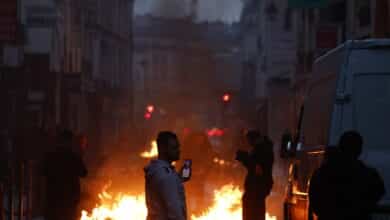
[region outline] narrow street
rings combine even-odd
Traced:
[[[390,219],[390,150],[388,141],[390,100],[390,0],[98,0],[0,0],[0,220],[255,220],[383,220]]]

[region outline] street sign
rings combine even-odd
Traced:
[[[296,8],[316,8],[325,7],[327,5],[328,1],[329,0],[289,0],[289,7]]]

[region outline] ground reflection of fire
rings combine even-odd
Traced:
[[[101,203],[94,209],[90,213],[86,211],[82,212],[81,220],[105,220],[109,219],[114,220],[142,220],[146,219],[147,211],[145,204],[145,199],[143,193],[135,196],[122,194],[122,195],[113,196],[104,190],[99,196]],[[226,185],[214,192],[214,200],[213,205],[209,208],[200,216],[191,215],[191,220],[214,220],[218,219],[229,220],[241,220],[241,198],[242,192],[239,188],[232,185]],[[272,217],[267,214],[267,220],[276,220],[276,217]]]

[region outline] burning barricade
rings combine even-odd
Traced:
[[[95,207],[91,212],[83,211],[82,214],[81,220],[105,220],[109,219],[114,220],[145,220],[147,215],[147,209],[145,205],[145,198],[143,193],[136,195],[121,194],[113,195],[104,190],[100,195],[99,193],[100,204]],[[217,219],[230,220],[241,220],[242,211],[241,206],[241,201],[242,191],[236,186],[229,184],[219,189],[214,191],[213,198],[213,204],[200,215],[191,214],[191,220],[213,220]],[[276,220],[276,217],[272,217],[267,213],[266,220]]]
[[[218,219],[229,220],[242,220],[242,205],[241,200],[243,192],[236,182],[228,177],[220,176],[216,170],[229,169],[230,172],[225,172],[231,174],[232,169],[236,168],[235,162],[224,160],[214,155],[210,160],[214,168],[206,169],[211,175],[206,176],[206,179],[200,178],[205,184],[196,187],[195,181],[190,185],[192,180],[185,185],[186,189],[190,220],[214,220]],[[145,220],[147,216],[147,211],[144,192],[142,190],[137,193],[121,193],[116,189],[116,194],[108,191],[109,186],[105,186],[99,196],[99,203],[91,211],[83,210],[81,220]],[[139,157],[146,159],[152,159],[158,157],[157,141],[152,141],[147,150],[139,154]],[[200,206],[201,202],[198,194],[203,194],[207,195],[207,202]],[[276,217],[271,216],[267,213],[266,220],[276,220]],[[191,209],[192,204],[198,204],[198,208]],[[198,164],[195,164],[193,169],[199,169]],[[197,170],[192,173],[196,176]]]

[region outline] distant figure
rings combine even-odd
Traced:
[[[167,131],[159,133],[157,138],[158,152],[159,152],[157,160],[152,160],[149,165],[145,169],[145,185],[146,203],[148,210],[147,220],[187,220],[187,213],[185,195],[182,178],[171,164],[180,159],[180,146],[177,137],[174,133]]]
[[[309,195],[311,210],[318,216],[319,220],[367,220],[371,219],[371,214],[379,201],[385,193],[384,183],[376,170],[365,165],[359,158],[362,152],[363,140],[360,134],[355,131],[348,131],[343,134],[340,139],[338,148],[328,152],[324,162],[319,169],[315,171],[312,177],[309,190]]]
[[[74,151],[74,137],[72,131],[65,130],[59,135],[57,149],[53,152],[47,154],[44,160],[43,167],[43,171],[46,178],[47,195],[46,204],[46,220],[74,220],[78,219],[78,205],[80,198],[80,178],[87,176],[87,170],[83,161],[80,155]]]
[[[273,150],[273,145],[271,141],[268,137],[262,137],[260,132],[251,129],[246,135],[247,142],[252,148],[252,152],[237,151],[236,158],[239,161],[247,168],[247,175],[245,180],[243,200],[243,220],[264,220],[266,212],[266,197],[270,194],[273,184],[272,171],[274,159]]]

